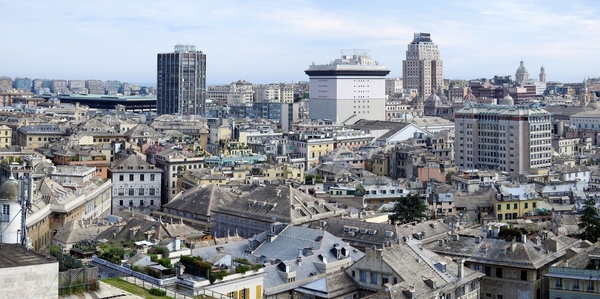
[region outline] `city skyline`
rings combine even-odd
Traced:
[[[415,32],[428,32],[439,47],[444,66],[444,79],[490,78],[496,75],[514,75],[521,59],[534,79],[543,64],[549,81],[580,82],[585,78],[600,76],[594,67],[599,63],[596,53],[600,50],[600,38],[589,33],[600,27],[600,21],[594,19],[599,9],[592,1],[574,1],[557,3],[538,1],[520,3],[515,1],[468,3],[427,2],[404,5],[389,1],[364,2],[346,1],[342,7],[337,3],[313,1],[296,1],[290,4],[271,1],[251,2],[234,1],[222,4],[187,1],[172,3],[148,1],[142,3],[109,1],[100,3],[61,1],[49,3],[38,1],[21,2],[9,1],[0,14],[0,23],[7,29],[5,39],[10,42],[1,51],[2,76],[59,79],[115,79],[125,82],[156,86],[156,54],[170,52],[174,44],[192,44],[212,58],[207,61],[207,84],[225,84],[242,79],[255,83],[309,81],[304,72],[312,63],[327,64],[344,49],[370,49],[372,57],[391,71],[388,77],[401,77],[406,47]]]

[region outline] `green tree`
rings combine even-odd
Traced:
[[[589,198],[585,203],[583,210],[583,215],[580,217],[579,228],[584,230],[583,234],[583,238],[592,242],[596,242],[600,235],[600,218],[598,214],[598,210],[596,208],[596,202],[595,198]]]
[[[391,210],[392,214],[389,215],[389,219],[395,222],[406,223],[417,221],[427,217],[425,213],[428,208],[424,201],[419,194],[409,193],[408,195],[399,198],[392,211]]]

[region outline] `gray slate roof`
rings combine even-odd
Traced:
[[[209,216],[212,209],[217,206],[227,206],[236,201],[238,197],[229,191],[217,185],[210,185],[206,186],[200,185],[179,194],[172,200],[163,206],[167,208],[175,210],[191,212],[202,215]]]

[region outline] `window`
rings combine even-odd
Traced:
[[[536,204],[537,206],[536,202],[533,202],[532,204],[532,208],[536,208]]]
[[[498,204],[497,206],[497,210],[500,211],[501,211],[501,204]]]
[[[514,205],[513,203],[513,208],[516,209],[518,209],[518,205],[516,202]]]
[[[502,214],[498,214],[498,220],[500,221],[504,220],[503,219],[502,220],[503,216]]]
[[[562,278],[556,278],[555,283],[555,288],[558,289],[562,289]]]
[[[154,205],[154,200],[150,200],[150,205]]]
[[[2,215],[0,220],[3,221],[10,221],[10,206],[6,204],[3,205]]]
[[[119,181],[123,181],[124,179],[124,175],[119,175]]]
[[[388,283],[389,283],[389,279],[387,275],[382,275],[382,285],[384,285]]]
[[[524,204],[524,208],[527,209],[528,208],[528,204],[526,201]]]
[[[377,273],[373,273],[372,271],[371,276],[371,282],[369,283],[373,284],[377,284]]]
[[[486,276],[491,276],[491,267],[489,266],[485,266],[484,268],[484,272]]]
[[[134,196],[135,194],[134,188],[129,188],[128,195],[130,196]]]
[[[506,209],[509,210],[510,210],[510,204],[506,204]]]
[[[588,280],[587,292],[594,292],[594,281],[590,280],[589,282]]]
[[[366,282],[366,271],[361,270],[359,274],[360,274],[360,282]]]
[[[144,174],[140,174],[140,178],[139,179],[140,181],[144,181],[145,177],[145,175]]]
[[[120,200],[119,203],[120,206],[123,206],[123,200]]]
[[[134,181],[134,176],[135,175],[131,174],[129,176],[129,181]]]
[[[527,279],[527,272],[526,270],[522,270],[521,273],[521,280],[526,281]]]
[[[145,191],[144,193],[144,188],[139,188],[138,193],[138,195],[144,195]]]
[[[496,268],[496,277],[501,278],[503,277],[503,272],[502,270],[504,269],[500,268]]]
[[[492,298],[492,294],[490,293],[485,293],[485,298]]]
[[[497,298],[495,299],[503,299],[503,295],[497,295]]]
[[[579,285],[579,280],[572,280],[572,285],[573,283],[572,290],[574,291],[578,291],[580,290]]]
[[[155,189],[154,188],[150,188],[149,191],[149,195],[155,195]]]
[[[155,174],[150,174],[150,181],[155,181]]]
[[[120,196],[124,196],[124,189],[123,188],[119,188],[118,191],[118,195]]]

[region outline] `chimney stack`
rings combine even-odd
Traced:
[[[461,279],[464,277],[464,260],[465,259],[461,258],[457,260],[458,266],[458,278]]]

